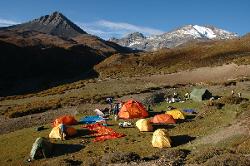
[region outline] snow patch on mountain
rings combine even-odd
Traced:
[[[210,38],[208,39],[212,39],[216,37],[215,33],[210,29],[209,28],[196,25],[194,25],[193,27],[197,32],[198,30],[198,33],[205,37]]]
[[[135,41],[131,43],[130,43],[128,47],[130,47],[134,45],[141,44],[141,42],[139,41]]]

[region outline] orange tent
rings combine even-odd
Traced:
[[[70,125],[74,125],[78,123],[73,116],[67,115],[63,116],[62,116],[56,119],[52,122],[52,126],[55,127],[59,125],[59,124]]]
[[[143,118],[144,118],[148,117],[148,113],[144,106],[139,102],[134,100],[130,100],[123,104],[123,105],[118,114],[119,118],[124,119]]]
[[[166,124],[175,124],[176,122],[176,121],[171,115],[165,114],[158,114],[160,115],[156,115],[149,121],[153,123]]]

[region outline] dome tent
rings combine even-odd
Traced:
[[[175,110],[167,111],[166,114],[170,115],[175,119],[185,119],[186,117],[185,113],[178,109],[173,109]]]
[[[200,101],[210,99],[212,97],[212,93],[210,92],[206,89],[195,89],[197,88],[193,89],[191,93],[190,94],[190,99],[191,99],[195,101]]]
[[[77,134],[77,130],[74,128],[65,126],[64,124],[61,124],[57,126],[52,129],[49,135],[49,138],[51,138],[65,140],[65,137],[69,136],[73,136]]]
[[[153,128],[149,121],[146,119],[141,119],[136,122],[136,127],[141,131],[153,131]]]
[[[172,142],[167,131],[164,129],[157,129],[153,134],[152,141],[152,145],[153,147],[162,148],[167,147],[171,147],[171,144]]]
[[[46,158],[50,156],[52,151],[53,145],[49,140],[43,137],[38,137],[34,143],[33,142],[32,148],[30,154],[30,159],[33,160],[42,158]]]
[[[139,102],[134,100],[130,100],[123,104],[123,105],[118,114],[119,118],[124,119],[129,119],[140,118],[144,118],[148,117],[148,113],[144,106]]]
[[[159,115],[155,115],[151,120],[150,119],[151,123],[160,124],[175,124],[176,122],[174,118],[173,119],[172,115],[166,114],[157,114]]]
[[[52,127],[55,127],[59,125],[59,124],[70,125],[75,125],[79,123],[77,121],[73,116],[69,115],[65,115],[60,117],[59,117],[52,122]]]

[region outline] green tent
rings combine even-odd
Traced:
[[[40,138],[37,138],[35,142],[33,144],[30,154],[30,159],[32,160],[36,159],[45,158],[49,157],[51,155],[52,147],[52,143],[47,139],[42,137],[38,137]]]
[[[211,93],[206,89],[197,89],[195,88],[190,94],[190,99],[194,100],[195,101],[200,101],[210,99],[212,97],[212,93]]]

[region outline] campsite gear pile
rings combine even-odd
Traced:
[[[133,124],[131,122],[123,121],[125,122],[121,122],[117,125],[119,125],[119,127],[126,128],[133,127]]]
[[[109,128],[99,123],[94,123],[96,124],[91,124],[84,126],[83,127],[83,128],[87,128],[88,130],[92,131],[91,135],[96,137],[95,138],[93,141],[94,142],[104,141],[106,140],[118,138],[123,137],[126,135],[119,133],[115,132],[112,128]]]

